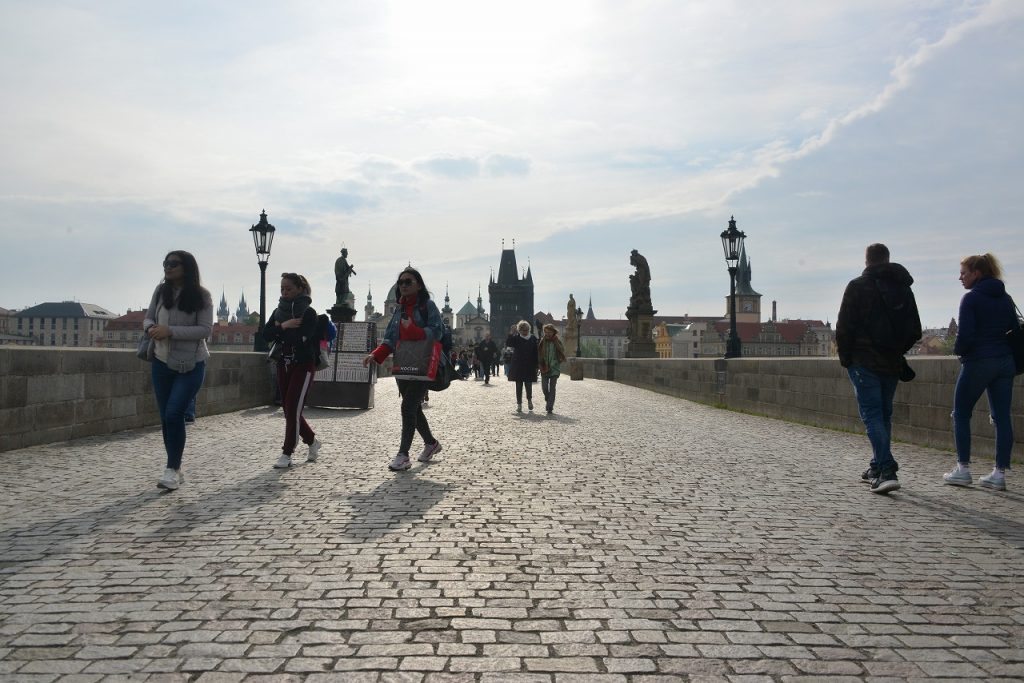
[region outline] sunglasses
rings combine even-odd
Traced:
[[[405,278],[397,280],[400,286],[411,286],[416,283],[416,280],[412,278]]]
[[[171,269],[182,265],[182,261],[178,260],[165,260],[162,265],[166,269]]]

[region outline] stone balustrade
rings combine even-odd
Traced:
[[[0,451],[160,424],[150,378],[150,365],[137,359],[133,350],[12,347],[0,347]],[[268,405],[273,400],[273,382],[263,353],[250,352],[214,352],[207,364],[206,379],[197,399],[197,411],[200,416]]]
[[[147,364],[139,361],[131,350],[5,347],[0,348],[0,451],[160,424]],[[835,359],[809,358],[747,358],[727,360],[717,359],[579,359],[585,377],[610,380],[711,405],[804,424],[858,432],[863,430],[848,377]],[[950,414],[959,361],[948,357],[913,358],[911,362],[917,374],[915,381],[899,385],[894,406],[894,439],[949,450],[953,447]],[[251,352],[215,352],[208,363],[206,380],[198,398],[198,412],[201,416],[267,405],[273,400],[273,382],[263,354]],[[991,459],[994,429],[988,422],[984,397],[976,408],[973,426],[976,455]],[[1016,379],[1012,412],[1017,442],[1014,449],[1015,460],[1024,457],[1024,380]]]
[[[863,432],[856,401],[846,370],[833,358],[742,358],[735,359],[580,359],[585,377],[610,380],[702,403],[803,424],[857,432]],[[948,450],[954,449],[951,416],[954,389],[960,362],[954,357],[913,357],[910,362],[917,375],[913,382],[900,384],[894,401],[893,434],[895,440]],[[977,404],[972,422],[973,454],[991,464],[994,446],[994,430],[988,420],[987,399],[983,397]],[[1024,458],[1024,379],[1016,378],[1011,411],[1015,436],[1014,460]]]

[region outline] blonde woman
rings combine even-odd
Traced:
[[[1018,325],[1013,301],[1006,293],[999,262],[993,254],[965,256],[961,261],[959,280],[968,292],[962,297],[959,308],[958,333],[953,352],[960,357],[961,367],[954,392],[953,429],[958,462],[954,469],[944,475],[944,482],[950,485],[967,486],[974,482],[969,468],[971,457],[971,438],[970,421],[973,410],[982,393],[987,393],[991,415],[995,425],[996,441],[995,466],[990,474],[980,477],[979,482],[982,487],[1005,490],[1005,471],[1009,469],[1013,438],[1011,406],[1015,366],[1006,333]]]
[[[511,334],[506,341],[506,347],[512,351],[511,359],[508,365],[507,375],[508,381],[515,381],[516,391],[517,412],[522,413],[522,397],[524,386],[529,410],[533,411],[532,392],[532,387],[537,378],[538,364],[538,342],[536,338],[531,332],[532,327],[528,321],[522,320],[516,324],[516,334]]]

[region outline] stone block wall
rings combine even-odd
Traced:
[[[132,350],[59,348],[0,347],[0,451],[159,424],[159,417],[150,379],[150,365],[137,359]],[[270,404],[273,398],[273,384],[264,354],[249,352],[215,352],[208,362],[204,385],[196,401],[199,416],[233,411]]]
[[[610,380],[698,402],[804,424],[863,433],[856,400],[846,370],[833,358],[743,358],[734,359],[582,359],[585,377]],[[893,431],[895,440],[953,451],[951,414],[954,388],[959,370],[959,361],[951,357],[916,357],[910,361],[917,375],[912,382],[899,384],[894,404]],[[987,399],[983,397],[977,404],[972,422],[972,458],[989,465],[994,456],[994,430],[988,419]],[[1024,375],[1015,380],[1013,402],[1011,411],[1015,436],[1014,460],[1024,459]]]

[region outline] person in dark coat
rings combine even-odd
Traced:
[[[532,387],[537,378],[538,366],[538,340],[531,332],[531,326],[528,321],[522,320],[516,324],[517,334],[510,335],[506,341],[506,348],[513,350],[508,364],[507,375],[508,380],[516,383],[517,412],[522,413],[522,397],[524,386],[529,410],[533,411],[532,392]]]
[[[1010,466],[1013,435],[1011,408],[1015,366],[1006,332],[1017,328],[1018,324],[1013,301],[1006,293],[1001,266],[994,255],[988,253],[983,255],[971,255],[962,259],[959,278],[963,287],[968,290],[960,302],[957,336],[953,353],[960,357],[961,367],[955,388],[953,404],[953,429],[958,462],[952,471],[944,475],[944,483],[966,487],[974,481],[969,469],[971,458],[971,417],[975,406],[983,393],[987,393],[990,414],[995,427],[996,442],[995,466],[991,474],[980,477],[979,484],[987,489],[1006,490],[1005,475]]]
[[[475,353],[480,362],[484,375],[484,383],[489,385],[489,379],[491,375],[498,352],[497,346],[491,337],[491,333],[487,332],[481,342],[476,346]]]
[[[921,326],[916,301],[910,288],[914,279],[903,265],[891,262],[888,248],[881,243],[867,246],[865,254],[865,268],[861,275],[849,282],[844,293],[836,327],[836,342],[840,364],[847,370],[857,398],[859,410],[873,453],[868,469],[862,475],[862,480],[870,484],[872,492],[881,494],[900,489],[897,473],[899,467],[891,451],[893,400],[905,363],[904,354],[921,338]],[[903,302],[898,312],[891,310],[886,299]]]

